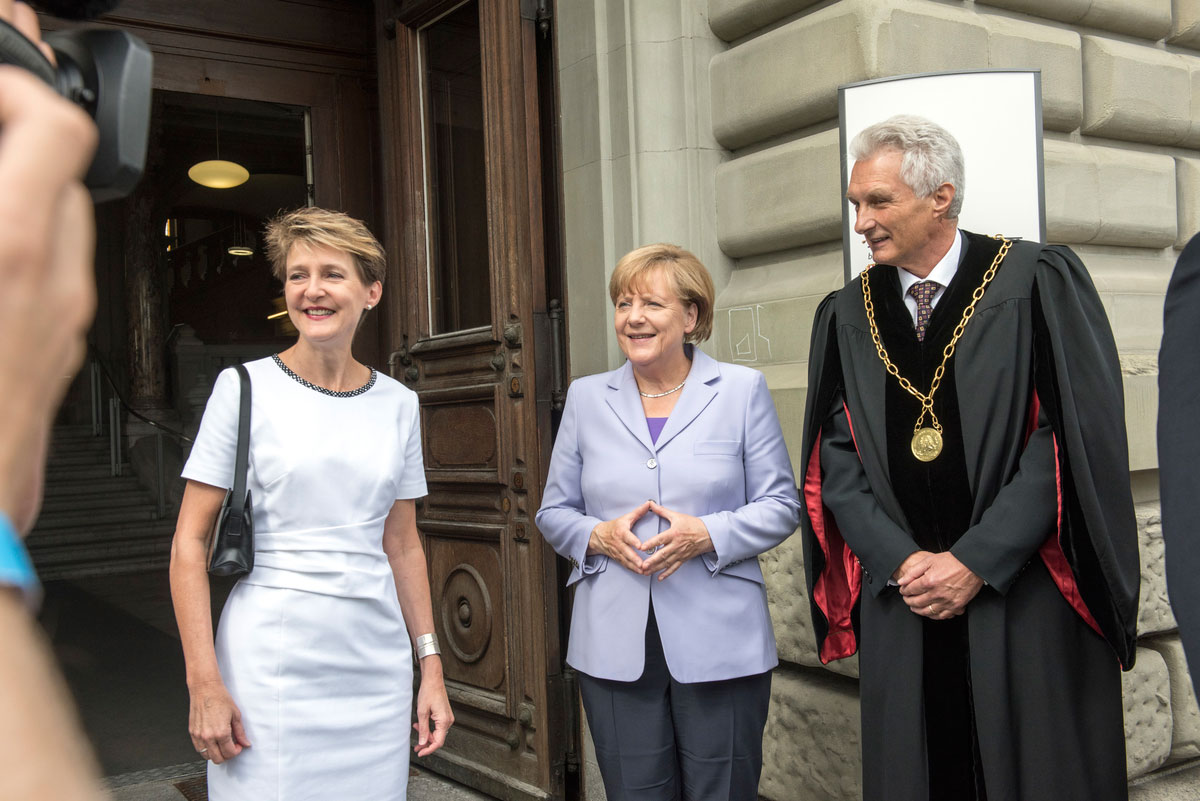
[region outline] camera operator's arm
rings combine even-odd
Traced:
[[[18,550],[12,530],[26,532],[36,516],[48,430],[68,381],[84,355],[84,337],[95,307],[92,272],[93,224],[90,200],[80,181],[95,149],[96,131],[87,116],[30,75],[14,67],[0,66],[0,373],[6,380],[0,399],[0,509],[13,523],[0,532]],[[93,763],[48,650],[18,590],[4,585],[0,590],[0,738],[0,798],[16,801],[83,801],[103,798]],[[27,7],[0,0],[0,16],[36,40],[36,21]]]
[[[0,797],[10,801],[98,801],[105,797],[96,778],[97,770],[89,747],[82,735],[66,690],[39,628],[15,590],[0,590],[0,638],[4,643],[0,656],[0,735],[6,744],[0,754]]]

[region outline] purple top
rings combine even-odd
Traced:
[[[652,442],[656,443],[658,437],[662,431],[668,418],[666,417],[648,417],[646,418]]]

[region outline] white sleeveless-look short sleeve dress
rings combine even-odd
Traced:
[[[251,747],[227,763],[207,767],[210,801],[404,801],[408,777],[412,675],[409,640],[382,540],[385,520],[395,501],[426,495],[416,394],[381,373],[361,389],[332,395],[305,385],[270,358],[246,364],[253,384],[248,482],[254,506],[255,568],[234,587],[221,616],[215,643],[220,672],[240,711]],[[233,481],[240,388],[237,372],[230,368],[218,377],[183,477],[227,489]]]

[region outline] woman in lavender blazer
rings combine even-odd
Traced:
[[[758,555],[780,543],[798,526],[800,507],[794,477],[771,396],[760,371],[715,361],[693,345],[706,340],[712,329],[714,286],[705,268],[689,251],[660,243],[635,250],[619,261],[609,286],[617,338],[628,361],[618,370],[579,379],[571,385],[553,452],[538,525],[546,540],[570,563],[575,595],[566,661],[579,672],[582,695],[609,801],[743,800],[757,798],[762,739],[776,650]]]

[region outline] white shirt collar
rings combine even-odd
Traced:
[[[906,296],[910,287],[921,281],[934,281],[944,289],[950,283],[957,271],[962,251],[963,237],[961,230],[956,230],[956,234],[950,248],[929,274],[922,279],[902,268],[898,268],[897,272],[902,296]]]

